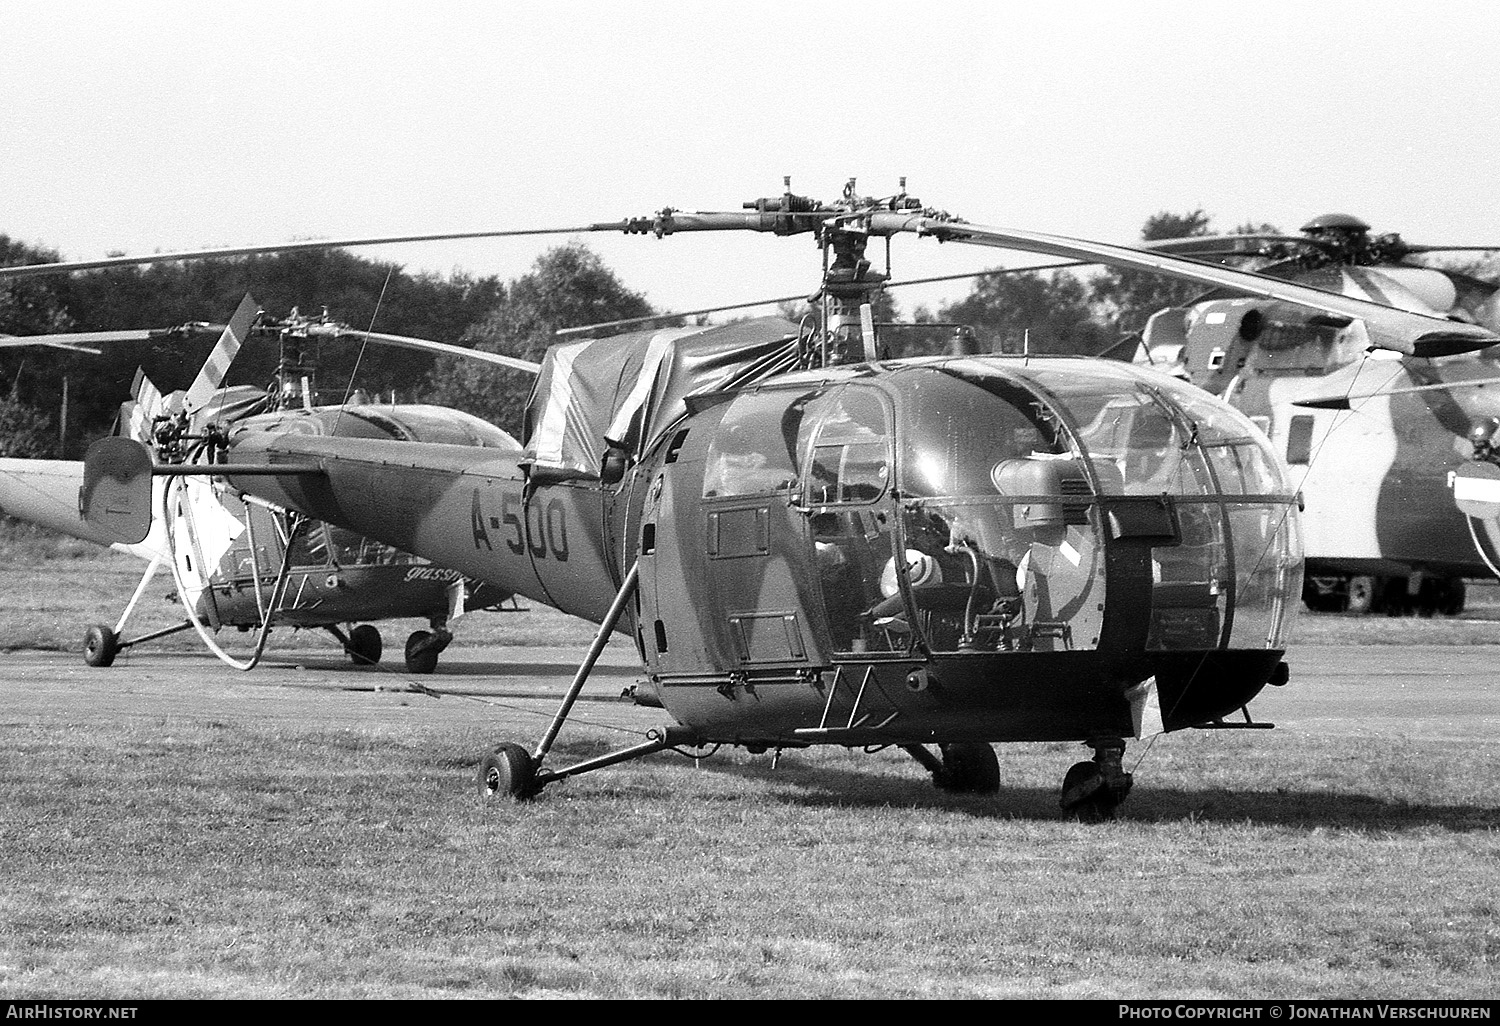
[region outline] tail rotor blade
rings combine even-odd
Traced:
[[[259,312],[258,305],[247,292],[184,398],[185,408],[191,413],[203,408],[221,385],[231,365]]]
[[[142,370],[138,368],[132,388],[134,399],[121,405],[126,436],[149,446],[152,441],[152,428],[155,418],[165,411],[165,397]]]

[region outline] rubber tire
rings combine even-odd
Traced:
[[[417,652],[417,647],[432,638],[431,632],[418,630],[412,633],[407,640],[405,648],[405,664],[408,672],[419,675],[427,675],[435,672],[440,652],[433,650]]]
[[[355,627],[349,632],[346,653],[355,665],[370,666],[379,664],[383,651],[383,642],[379,630],[371,625],[363,624]]]
[[[934,783],[941,789],[952,793],[991,794],[998,792],[1000,785],[1000,774],[997,756],[992,746],[985,743],[952,743],[939,745],[943,764],[942,770],[934,776]]]
[[[1337,612],[1342,610],[1346,598],[1340,593],[1325,594],[1320,591],[1309,577],[1303,581],[1302,600],[1308,610],[1314,612]]]
[[[1449,616],[1455,616],[1460,614],[1464,611],[1466,604],[1466,585],[1464,580],[1459,577],[1446,580],[1442,596],[1437,607],[1437,612],[1442,615]]]
[[[1090,794],[1070,805],[1067,800],[1069,792],[1102,775],[1100,768],[1093,760],[1074,764],[1066,773],[1063,781],[1061,807],[1081,822],[1094,823],[1112,819],[1118,802],[1106,786],[1100,786]]]
[[[103,625],[91,625],[86,632],[83,652],[85,664],[94,667],[106,667],[111,666],[120,649],[118,635],[111,629]]]
[[[1351,614],[1362,615],[1369,613],[1375,605],[1377,586],[1377,579],[1371,576],[1357,575],[1349,578],[1347,584],[1347,601],[1344,609]]]
[[[519,801],[530,799],[541,789],[535,785],[536,767],[529,752],[520,745],[513,743],[504,743],[483,759],[479,764],[476,783],[479,795],[484,801],[494,801],[504,798]]]

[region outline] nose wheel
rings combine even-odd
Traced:
[[[1114,818],[1116,809],[1127,797],[1132,785],[1132,775],[1122,769],[1126,744],[1121,738],[1091,740],[1089,744],[1095,751],[1094,760],[1073,764],[1063,779],[1060,806],[1083,822],[1100,822]]]

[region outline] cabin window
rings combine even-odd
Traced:
[[[827,445],[818,443],[813,450],[810,478],[810,502],[815,505],[868,502],[878,499],[884,490],[889,473],[886,442],[881,440]]]
[[[876,392],[868,388],[844,387],[825,404],[811,453],[808,477],[808,502],[812,505],[873,502],[884,493],[890,476],[890,436],[884,403]]]
[[[1315,420],[1314,415],[1293,415],[1289,422],[1286,461],[1289,465],[1309,465],[1311,456],[1311,445]]]
[[[908,637],[889,626],[902,603],[892,575],[891,588],[882,592],[882,574],[890,564],[895,545],[891,518],[879,508],[844,507],[816,512],[810,519],[817,568],[828,625],[836,651],[900,651],[906,649]],[[884,601],[890,608],[879,608]]]
[[[1001,461],[1040,454],[1059,455],[1057,432],[1034,394],[1011,382],[999,379],[970,380],[948,373],[930,373],[918,379],[921,387],[908,389],[903,399],[902,422],[919,428],[904,432],[901,489],[916,496],[994,495],[991,471]]]
[[[814,391],[803,394],[779,390],[740,395],[729,406],[707,450],[703,494],[705,498],[773,493],[794,487],[798,479],[796,458],[811,421],[806,417],[808,404],[820,394]]]

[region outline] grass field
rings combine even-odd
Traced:
[[[700,762],[666,754],[551,786],[534,803],[484,805],[472,792],[477,756],[502,736],[537,737],[537,713],[477,704],[472,717],[437,723],[403,702],[396,717],[264,717],[262,697],[230,711],[97,710],[79,702],[35,715],[0,709],[0,819],[5,887],[0,888],[0,998],[1284,998],[1500,998],[1500,738],[1291,732],[1179,733],[1130,748],[1138,783],[1120,820],[1090,827],[1061,818],[1055,803],[1060,772],[1085,751],[1067,744],[997,746],[1004,784],[999,796],[957,797],[936,791],[906,755],[816,749],[772,759],[734,751]],[[134,582],[135,564],[89,549],[73,555],[12,549],[0,559],[0,648],[75,647],[77,624],[111,620]],[[577,644],[588,626],[542,611],[465,619],[457,642]],[[1300,636],[1430,639],[1499,629],[1476,615],[1460,622],[1306,617]],[[611,731],[569,727],[559,754],[580,756],[617,742]],[[600,721],[632,725],[639,711],[604,703]],[[330,710],[357,700],[330,688]]]

